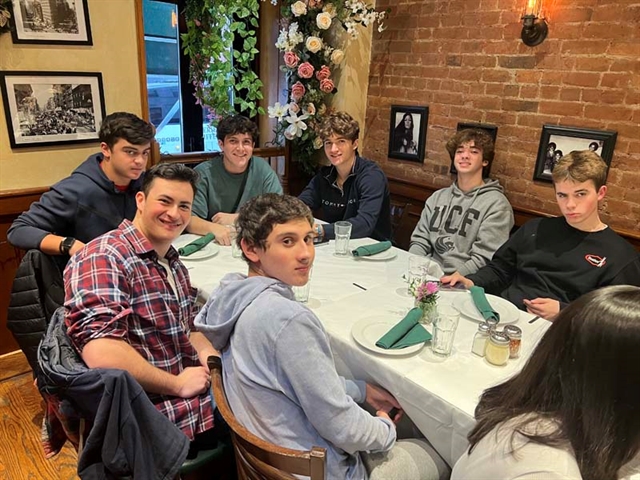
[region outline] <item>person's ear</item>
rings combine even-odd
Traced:
[[[218,144],[221,151],[223,150],[223,148],[224,142],[222,140],[218,140]]]
[[[241,247],[243,252],[247,259],[253,263],[259,263],[260,259],[258,252],[259,247],[256,246],[247,242],[243,237],[241,240]]]
[[[100,147],[101,152],[103,155],[105,159],[109,159],[111,156],[111,149],[105,142],[101,142]]]
[[[608,186],[604,185],[600,187],[600,188],[597,192],[597,200],[600,201],[605,197],[607,191],[607,187]]]
[[[145,202],[146,198],[144,192],[142,191],[138,191],[135,196],[137,209],[141,211],[143,209]]]
[[[358,139],[355,139],[353,142],[352,150],[354,150],[355,151],[358,147]]]

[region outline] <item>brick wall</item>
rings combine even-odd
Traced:
[[[527,47],[520,39],[520,17],[525,0],[377,0],[377,8],[391,8],[387,31],[373,36],[363,155],[379,162],[389,174],[438,186],[450,185],[449,158],[444,148],[445,141],[454,132],[458,121],[495,124],[499,127],[492,176],[500,180],[512,205],[558,214],[551,184],[532,181],[542,127],[544,123],[618,131],[618,136],[608,180],[609,192],[601,208],[603,217],[611,226],[631,231],[640,231],[640,4],[632,0],[546,0],[544,5],[549,25],[548,38],[538,47]],[[390,105],[429,105],[425,164],[387,159]]]

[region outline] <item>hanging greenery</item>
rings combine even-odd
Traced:
[[[258,53],[256,31],[259,25],[259,0],[187,0],[185,14],[188,32],[182,35],[184,53],[190,58],[190,79],[195,88],[196,102],[209,110],[209,121],[214,125],[223,117],[238,111],[250,117],[264,113],[264,109],[256,105],[262,98],[262,83],[252,68],[252,62]]]
[[[11,21],[11,0],[0,0],[0,34],[10,31],[12,26]]]

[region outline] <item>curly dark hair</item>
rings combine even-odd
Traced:
[[[123,139],[134,145],[143,145],[151,142],[155,135],[155,129],[153,125],[146,121],[131,113],[125,112],[114,112],[103,119],[99,132],[99,141],[106,143],[109,148],[112,148],[119,139]]]
[[[491,136],[486,131],[479,129],[471,128],[458,131],[446,142],[446,149],[449,154],[452,162],[454,158],[456,150],[465,143],[473,141],[475,146],[482,150],[483,158],[483,162],[488,162],[483,168],[483,177],[488,176],[495,153],[494,146],[494,142]]]
[[[314,219],[309,207],[296,197],[271,193],[267,193],[253,198],[240,207],[236,223],[237,234],[236,241],[240,247],[242,238],[247,244],[266,249],[266,242],[275,225],[283,224],[293,220],[301,219],[306,220],[313,226]],[[243,253],[243,257],[248,263],[249,261]]]
[[[148,195],[152,185],[153,181],[157,178],[173,181],[177,181],[189,183],[193,190],[195,196],[199,179],[199,174],[194,170],[182,164],[170,163],[160,163],[148,170],[145,174],[141,188],[145,195]]]
[[[254,122],[242,115],[232,115],[224,118],[218,123],[217,130],[217,139],[223,143],[225,139],[228,135],[245,134],[250,134],[255,145],[258,141],[258,128]]]

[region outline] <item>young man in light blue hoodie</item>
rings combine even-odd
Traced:
[[[395,423],[403,414],[399,411],[393,420],[388,416],[388,411],[401,406],[388,392],[364,382],[347,380],[337,374],[327,335],[321,322],[307,307],[295,301],[291,287],[307,284],[315,256],[313,218],[309,208],[295,197],[266,194],[251,200],[240,208],[237,221],[238,235],[237,240],[249,265],[248,275],[227,274],[195,320],[196,328],[207,336],[221,353],[226,394],[234,414],[243,425],[259,437],[285,447],[302,450],[317,446],[327,449],[327,479],[395,478],[399,479],[448,478],[447,466],[425,442],[414,441],[404,450],[396,439]],[[357,405],[365,401],[378,411],[375,417]],[[390,451],[394,453],[387,456],[374,453]]]
[[[427,200],[419,221],[412,235],[409,252],[430,257],[438,263],[446,274],[457,272],[464,276],[474,273],[489,262],[497,249],[508,240],[514,221],[512,208],[498,181],[486,178],[494,150],[493,140],[485,131],[474,129],[466,129],[458,132],[447,142],[446,147],[457,170],[457,179],[451,186],[434,192]]]

